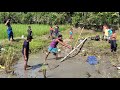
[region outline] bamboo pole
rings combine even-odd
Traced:
[[[79,40],[82,33],[84,29],[84,26],[81,30],[80,34],[75,44],[74,48],[75,48],[78,42],[78,40]]]
[[[62,62],[63,61],[72,53],[79,47],[81,47],[79,46],[87,40],[87,38],[85,38],[81,43],[68,54],[62,59],[59,61]]]

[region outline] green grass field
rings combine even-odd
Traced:
[[[29,25],[16,24],[14,24],[12,25],[14,36],[15,41],[11,43],[11,42],[8,41],[7,36],[7,29],[6,31],[7,27],[3,24],[0,24],[0,33],[1,31],[0,40],[0,46],[1,44],[2,48],[5,48],[5,51],[1,53],[0,54],[0,65],[4,65],[7,69],[10,69],[13,63],[17,61],[22,55],[21,51],[22,49],[22,45],[27,35],[27,30]],[[30,44],[31,54],[34,53],[36,53],[47,46],[48,46],[51,40],[52,39],[48,39],[48,35],[46,37],[46,33],[47,34],[49,34],[49,30],[50,26],[48,25],[42,25],[32,24],[29,26],[31,26],[33,33],[33,38],[34,38]],[[70,26],[68,25],[59,25],[59,27],[60,31],[64,31],[70,28]],[[23,34],[25,37],[23,40],[21,37]],[[44,35],[45,35],[45,36],[41,36]]]
[[[49,30],[50,26],[48,25],[44,25],[34,24],[30,24],[31,27],[33,32],[33,36],[39,36],[44,35],[49,33]],[[29,25],[25,24],[13,24],[11,25],[13,30],[14,36],[15,37],[21,37],[22,35],[27,36],[27,30]],[[5,24],[0,24],[0,39],[6,39],[8,37],[7,34],[7,26],[3,25]],[[69,27],[71,26],[67,25],[59,25],[60,29],[60,31],[62,31],[68,28]]]

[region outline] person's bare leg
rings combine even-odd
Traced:
[[[46,68],[45,70],[44,68],[43,73],[44,78],[46,78]]]
[[[24,66],[24,70],[26,70],[27,66],[27,61],[25,59]]]
[[[48,52],[45,58],[45,64],[48,56],[49,56],[50,52]]]
[[[56,61],[58,58],[58,53],[56,53]]]

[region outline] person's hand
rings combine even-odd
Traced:
[[[24,58],[26,62],[27,60],[26,56],[25,58]]]
[[[70,46],[66,46],[70,49],[72,49],[72,47]]]
[[[6,23],[10,22],[10,19],[8,19]]]

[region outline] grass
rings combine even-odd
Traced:
[[[22,34],[27,35],[27,26],[29,25],[22,25],[18,24],[20,25],[12,25],[13,29],[14,32],[16,37],[16,41],[11,44],[12,43],[9,43],[7,39],[2,40],[1,43],[3,47],[8,51],[1,53],[0,54],[0,64],[5,65],[9,70],[10,68],[10,66],[19,59],[22,55],[21,51],[23,42],[24,40],[20,38]],[[103,40],[96,42],[98,41],[91,40],[86,42],[83,48],[87,54],[88,55],[94,55],[101,58],[104,56],[107,56],[111,58],[110,62],[112,63],[114,62],[114,58],[119,58],[120,50],[120,36],[118,33],[117,38],[118,42],[117,40],[118,47],[117,56],[115,57],[113,57],[113,55],[110,51],[110,44],[105,41],[101,41]],[[32,29],[34,33],[32,34],[34,35],[33,40],[30,44],[30,48],[32,52],[30,53],[35,53],[39,51],[49,45],[50,41],[46,35],[44,34],[49,34],[49,26],[47,25],[31,25]],[[98,35],[102,36],[102,32],[96,32],[89,30],[84,29],[80,37],[80,39],[88,37],[92,37]],[[59,32],[63,35],[63,39],[68,39],[69,37],[69,32],[70,26],[62,25],[61,24],[60,29],[61,32]],[[73,47],[77,41],[81,31],[79,29],[73,31],[73,38],[74,38],[70,43]],[[4,32],[4,34],[1,34],[0,39],[7,38],[2,35],[6,34],[6,27],[3,25],[0,25],[0,27],[1,29],[1,26],[4,26],[4,31],[2,33]],[[20,29],[17,31],[17,30],[18,26]],[[19,30],[19,33],[16,32],[18,32]],[[17,28],[15,28],[16,26]],[[18,34],[18,38],[17,36]],[[16,54],[16,58],[15,56]]]
[[[44,25],[34,24],[30,24],[31,27],[33,32],[33,36],[41,36],[49,33],[49,30],[50,26],[48,25]],[[11,25],[13,30],[14,36],[15,37],[21,37],[22,35],[27,36],[27,30],[29,25],[25,24],[14,24],[12,25]],[[0,39],[6,39],[8,37],[7,34],[7,28],[4,24],[0,24],[0,33],[1,31]],[[69,27],[71,26],[68,25],[59,25],[60,29],[60,31],[63,31]]]
[[[22,57],[22,52],[21,54],[22,49],[22,45],[25,39],[22,39],[21,36],[23,35],[27,36],[27,29],[28,25],[23,25],[19,24],[15,25],[12,25],[14,34],[15,40],[14,42],[8,42],[8,39],[5,38],[7,38],[6,27],[2,24],[1,23],[0,28],[3,30],[1,31],[2,33],[0,36],[1,40],[0,40],[2,48],[6,48],[4,49],[6,50],[1,53],[0,54],[0,65],[4,65],[8,71],[9,70],[10,70],[12,65],[18,60],[19,60],[20,57]],[[47,46],[48,46],[51,40],[47,38],[49,37],[45,34],[49,34],[49,26],[47,25],[31,25],[33,33],[33,38],[34,38],[30,44],[31,54],[34,53],[36,53]],[[60,26],[60,31],[64,31],[68,29],[71,26],[67,25],[60,25],[59,28]],[[44,36],[44,37],[46,38],[41,38]],[[46,35],[45,37],[44,35]]]
[[[110,60],[109,61],[112,63],[110,64],[119,63],[120,63],[120,59],[119,61],[118,59],[119,62],[117,62],[118,57],[119,58],[120,51],[119,47],[120,49],[120,36],[118,32],[119,31],[115,31],[117,32],[117,45],[118,43],[117,52],[116,54],[111,53],[110,48],[110,44],[106,41],[102,41],[104,40],[98,41],[90,40],[88,39],[84,45],[83,47],[83,51],[84,49],[85,51],[82,55],[82,52],[79,54],[84,56],[84,54],[85,52],[87,56],[94,55],[100,59],[102,59],[102,56],[105,60],[104,56],[109,58],[105,58]],[[88,37],[95,37],[96,35],[100,35],[101,38],[102,36],[102,32],[97,32],[89,30],[84,29],[80,37],[80,39]],[[73,47],[77,41],[81,31],[79,28],[78,30],[74,29],[73,34],[73,38],[75,38],[71,41],[70,45],[71,44]],[[69,31],[65,30],[67,31],[64,31],[64,38],[69,38]]]

